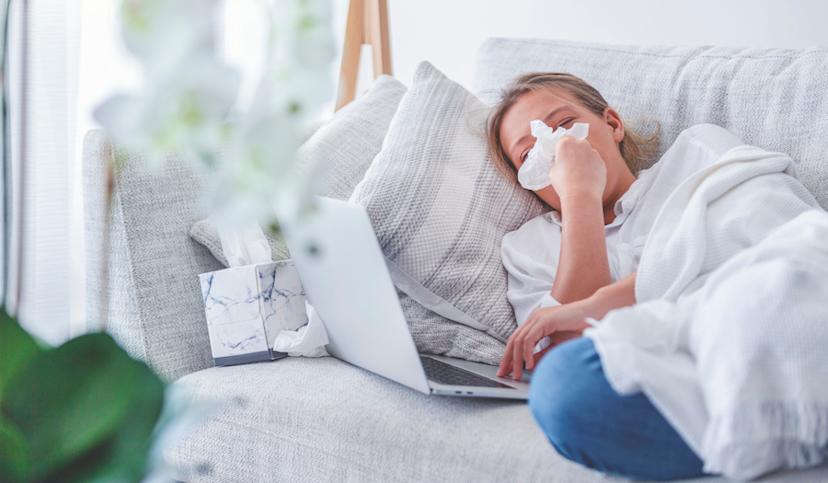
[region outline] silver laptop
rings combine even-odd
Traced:
[[[455,358],[418,353],[406,321],[380,247],[364,206],[316,195],[318,210],[299,223],[293,224],[283,217],[280,221],[287,244],[305,290],[308,301],[327,329],[330,341],[327,350],[335,357],[424,393],[451,396],[528,399],[529,373],[520,381],[495,376],[498,367]]]

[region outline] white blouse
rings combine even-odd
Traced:
[[[660,208],[678,184],[694,172],[712,163],[733,146],[743,144],[738,138],[724,128],[711,124],[697,124],[681,132],[672,145],[654,165],[639,172],[636,179],[614,205],[615,219],[605,227],[606,243],[610,273],[613,282],[636,271],[650,229]],[[513,307],[518,325],[522,324],[535,309],[560,304],[551,294],[560,254],[562,224],[560,214],[553,209],[528,221],[518,229],[504,235],[501,245],[501,256],[508,275],[507,297]],[[538,345],[544,349],[548,341]]]

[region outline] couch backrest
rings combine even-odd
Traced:
[[[798,50],[710,47],[650,47],[616,46],[552,40],[489,39],[479,48],[476,81],[477,93],[486,101],[495,102],[499,89],[520,73],[535,70],[572,72],[593,84],[626,119],[657,119],[662,127],[661,149],[662,153],[686,126],[709,121],[730,129],[748,143],[790,154],[797,163],[799,176],[824,207],[828,207],[828,109],[828,50],[817,48]],[[199,208],[202,182],[182,164],[172,159],[159,173],[149,173],[140,168],[140,158],[113,149],[102,130],[89,132],[84,143],[84,176],[87,261],[87,318],[97,319],[106,286],[109,292],[108,329],[131,353],[147,361],[156,371],[169,380],[213,365],[197,274],[222,268],[219,263],[187,234],[192,223],[206,214]],[[99,278],[102,252],[104,167],[115,156],[126,156],[126,166],[119,174],[114,202],[109,255],[110,277],[107,285]]]
[[[170,159],[159,172],[148,172],[139,157],[114,148],[102,130],[88,132],[84,141],[84,163],[83,167],[87,266],[87,319],[96,320],[101,312],[104,291],[109,292],[109,307],[106,328],[132,355],[145,360],[165,379],[172,380],[191,372],[213,366],[200,287],[196,274],[224,268],[207,250],[188,236],[191,224],[204,215],[200,207],[202,181],[180,161]],[[121,155],[124,168],[118,173],[113,201],[109,255],[103,250],[105,165]],[[109,283],[102,281],[100,266],[107,258],[109,262]]]
[[[492,38],[483,43],[477,54],[476,91],[480,97],[491,103],[497,101],[499,90],[518,74],[533,71],[563,71],[579,76],[598,89],[622,117],[631,120],[657,120],[662,126],[660,153],[667,149],[682,130],[694,124],[708,122],[723,126],[736,134],[746,143],[789,154],[797,164],[797,175],[824,208],[828,208],[828,49],[815,47],[801,50],[720,47],[621,46],[554,40]]]

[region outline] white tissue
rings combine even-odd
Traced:
[[[233,267],[261,263],[268,263],[273,261],[270,246],[260,226],[256,223],[243,226],[223,222],[222,218],[212,217],[211,221],[217,230],[223,251],[229,267]]]
[[[291,356],[320,357],[329,355],[324,347],[329,341],[327,333],[323,323],[319,318],[312,306],[306,300],[305,304],[309,322],[295,331],[287,330],[281,331],[276,337],[274,341],[273,350],[279,352],[287,353]]]
[[[569,135],[581,140],[587,138],[589,123],[576,123],[568,130],[560,126],[554,131],[541,120],[532,120],[530,124],[531,134],[537,139],[518,172],[518,180],[523,187],[530,190],[539,190],[552,184],[549,174],[553,166],[557,142],[565,135]]]
[[[273,262],[270,245],[258,223],[242,226],[234,222],[223,222],[223,218],[213,217],[212,222],[218,232],[223,252],[230,267]],[[306,300],[305,307],[309,322],[297,330],[281,330],[275,337],[273,350],[286,353],[290,356],[318,357],[328,355],[324,347],[329,342],[326,329],[313,308]]]

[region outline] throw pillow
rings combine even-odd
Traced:
[[[223,266],[228,267],[229,265],[222,248],[218,232],[214,225],[209,218],[205,218],[194,223],[191,227],[189,233],[190,237],[208,249],[208,250]],[[291,258],[285,240],[279,235],[275,235],[267,230],[263,230],[266,238],[271,248],[271,257],[275,261]]]
[[[343,200],[348,199],[354,188],[364,175],[374,157],[380,150],[384,135],[406,89],[404,85],[391,76],[380,76],[366,93],[338,111],[333,117],[319,128],[300,148],[297,154],[297,162],[301,166],[313,167],[322,177],[317,194]],[[190,229],[190,236],[205,247],[226,267],[227,261],[222,250],[217,231],[208,218],[196,222]],[[282,237],[265,231],[272,250],[273,260],[289,259],[290,254]]]
[[[494,364],[499,363],[504,343],[517,326],[513,311],[506,296],[507,276],[500,257],[500,245],[503,235],[545,211],[541,203],[530,193],[505,178],[495,167],[489,155],[485,138],[485,123],[488,107],[464,88],[449,79],[428,63],[419,64],[412,84],[404,96],[388,130],[381,150],[349,199],[366,207],[396,286],[405,296],[401,301],[419,351],[455,356]]]

